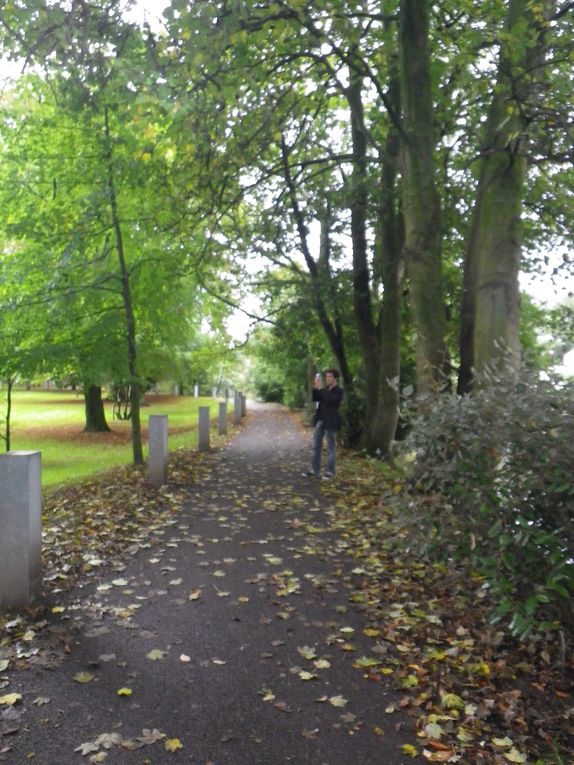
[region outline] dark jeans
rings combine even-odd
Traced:
[[[327,468],[328,473],[334,475],[336,467],[336,431],[326,429],[322,421],[316,423],[313,434],[312,459],[312,470],[317,476],[320,472],[321,466],[321,453],[323,439],[326,435],[328,453]]]

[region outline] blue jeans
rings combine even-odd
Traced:
[[[315,426],[313,434],[312,453],[312,470],[317,476],[320,472],[321,466],[321,453],[323,439],[326,435],[328,453],[327,470],[328,473],[334,475],[336,467],[336,431],[326,429],[322,421],[318,421]]]

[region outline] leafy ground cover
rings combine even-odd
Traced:
[[[355,670],[370,684],[390,679],[400,697],[383,711],[393,725],[393,716],[406,711],[412,718],[412,743],[403,750],[417,761],[496,765],[515,763],[562,765],[574,761],[574,706],[572,702],[572,659],[566,636],[548,633],[521,642],[511,636],[504,624],[492,625],[488,620],[493,604],[482,579],[457,570],[433,565],[413,554],[405,555],[393,523],[390,497],[400,497],[403,488],[371,464],[348,455],[341,459],[338,480],[320,485],[330,502],[331,534],[338,549],[352,560],[351,575],[340,571],[350,603],[365,615],[364,635],[372,641],[370,654],[361,656],[351,636],[341,649],[352,655],[356,650]],[[128,467],[49,493],[45,509],[45,567],[50,605],[0,617],[0,646],[13,649],[14,663],[23,670],[42,659],[36,646],[47,623],[45,607],[58,608],[60,593],[78,582],[99,576],[101,568],[143,548],[170,523],[188,496],[189,484],[201,480],[205,456],[183,449],[171,457],[169,486],[156,490],[147,486],[143,472]],[[318,530],[309,525],[307,553],[321,555],[324,543]],[[302,511],[297,495],[284,498]],[[2,666],[0,662],[0,695],[3,691]]]
[[[40,450],[42,454],[42,481],[45,488],[76,481],[99,472],[106,471],[119,464],[126,464],[131,461],[130,422],[112,420],[112,403],[106,402],[106,416],[111,429],[109,433],[84,433],[84,406],[83,397],[74,393],[46,392],[17,392],[13,395],[12,434],[11,449],[16,450]],[[151,395],[146,397],[147,406],[142,410],[143,436],[147,436],[147,419],[149,415],[166,414],[169,419],[169,448],[197,448],[197,430],[198,410],[200,406],[211,406],[211,417],[216,417],[218,405],[212,398],[179,397]]]
[[[572,637],[560,632],[539,633],[523,641],[513,638],[507,625],[490,621],[496,606],[483,579],[455,568],[433,564],[411,552],[405,555],[405,540],[398,539],[393,509],[404,488],[399,481],[384,476],[372,463],[350,458],[342,461],[341,481],[328,489],[333,497],[333,527],[341,535],[341,543],[356,562],[353,579],[348,581],[349,599],[363,611],[369,624],[365,631],[373,640],[372,665],[364,667],[365,678],[375,682],[390,674],[404,694],[398,706],[385,710],[390,716],[399,708],[412,714],[416,735],[412,755],[421,754],[428,762],[503,763],[528,763],[564,765],[574,761],[574,729]]]

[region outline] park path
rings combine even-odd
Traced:
[[[346,586],[353,568],[338,540],[326,528],[330,503],[327,484],[300,475],[308,465],[309,439],[284,409],[252,408],[240,433],[224,448],[206,455],[203,482],[190,488],[189,505],[145,548],[125,561],[125,567],[103,573],[99,586],[92,583],[69,596],[65,613],[54,616],[52,661],[28,659],[30,670],[15,673],[9,690],[22,693],[18,733],[0,738],[1,763],[57,765],[96,762],[123,765],[162,765],[176,762],[203,765],[358,765],[376,763],[396,765],[412,761],[399,747],[413,736],[401,739],[397,717],[384,714],[394,698],[394,690],[364,678],[352,662],[372,649],[372,641],[363,635],[364,616],[347,603]],[[342,650],[352,640],[357,652]],[[74,751],[83,744],[85,753]]]

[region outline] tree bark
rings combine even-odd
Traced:
[[[401,82],[401,97],[403,105],[403,190],[405,229],[404,253],[409,279],[410,296],[416,333],[417,387],[418,395],[423,397],[445,386],[445,375],[448,370],[448,358],[445,340],[446,321],[443,291],[441,237],[441,205],[435,179],[436,173],[434,123],[428,32],[429,28],[429,0],[401,0],[399,41]]]
[[[133,460],[135,465],[144,464],[141,427],[140,404],[143,390],[138,372],[137,357],[136,325],[131,293],[130,280],[126,262],[121,225],[118,210],[113,171],[111,134],[109,122],[109,112],[105,106],[104,111],[106,142],[106,156],[108,176],[108,189],[112,221],[115,237],[117,254],[119,263],[126,328],[126,335],[128,350],[128,367],[130,375],[130,383],[131,427]]]
[[[84,384],[85,411],[85,423],[84,432],[106,432],[111,431],[106,420],[104,404],[101,394],[101,386],[90,384]]]
[[[381,201],[378,218],[380,243],[377,248],[383,289],[380,320],[380,380],[376,414],[370,435],[373,442],[366,447],[370,453],[377,453],[381,458],[392,460],[391,444],[395,437],[399,418],[400,391],[401,317],[401,285],[403,266],[401,254],[404,236],[404,227],[402,215],[397,205],[398,196],[396,182],[400,156],[400,139],[396,128],[391,125],[383,151],[382,164]],[[400,92],[398,77],[393,77],[389,86],[389,100],[395,112],[399,112]]]
[[[527,166],[527,124],[528,104],[537,89],[537,73],[543,56],[544,19],[528,0],[510,0],[505,35],[501,46],[497,80],[486,123],[483,143],[478,187],[465,263],[465,281],[462,302],[460,392],[467,392],[471,388],[474,369],[479,376],[494,366],[513,376],[517,376],[521,354],[519,332],[519,286],[518,279],[521,256],[521,217]],[[547,1],[539,6],[548,14],[553,3]]]
[[[364,107],[362,99],[363,81],[362,77],[358,72],[350,70],[350,83],[346,93],[351,115],[352,159],[351,195],[350,199],[353,278],[353,296],[354,312],[365,375],[365,399],[364,426],[361,442],[362,447],[372,451],[376,438],[372,431],[376,418],[378,403],[380,372],[380,341],[373,315],[370,281],[370,273],[367,252],[368,181],[367,176],[367,136],[364,121]]]

